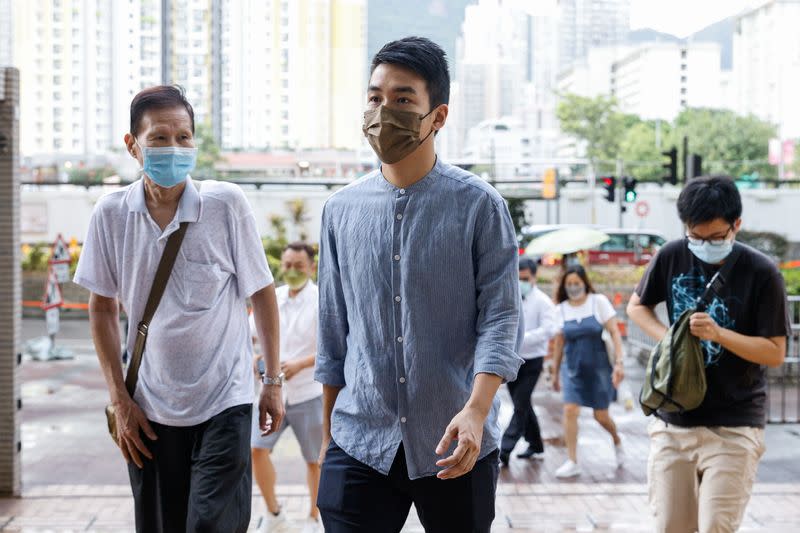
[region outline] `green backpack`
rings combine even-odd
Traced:
[[[697,300],[696,307],[685,310],[672,325],[665,336],[652,350],[647,364],[644,383],[640,393],[640,404],[644,414],[648,416],[658,411],[672,413],[677,412],[682,413],[696,408],[703,402],[707,389],[704,354],[699,339],[690,333],[690,318],[693,313],[704,311],[722,287],[741,253],[741,246],[737,243],[720,270],[712,278],[706,286],[703,295]]]

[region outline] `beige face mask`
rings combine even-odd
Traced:
[[[369,143],[381,161],[387,164],[393,164],[399,162],[411,153],[433,133],[433,128],[425,138],[420,140],[421,121],[433,112],[432,109],[428,114],[421,116],[414,112],[395,110],[381,105],[365,112],[362,130]]]

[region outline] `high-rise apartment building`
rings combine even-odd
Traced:
[[[630,28],[630,0],[559,0],[559,22],[558,27],[559,49],[559,62],[562,71],[567,69],[586,58],[590,48],[624,44]]]
[[[772,0],[738,16],[734,39],[733,62],[737,110],[743,114],[752,114],[778,125],[780,135],[785,138],[800,137],[800,101],[796,94],[796,89],[800,84],[800,34],[797,30],[797,23],[800,19],[800,0]]]
[[[10,25],[14,31],[0,33],[0,64],[5,54],[20,71],[22,98],[21,153],[59,159],[83,159],[119,147],[129,127],[129,103],[142,88],[159,84],[183,85],[195,111],[195,124],[208,126],[224,149],[313,148],[358,148],[361,144],[360,121],[366,77],[366,0],[130,0],[123,2],[104,0],[0,0],[0,29]]]

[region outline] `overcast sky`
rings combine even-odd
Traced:
[[[769,0],[631,0],[631,29],[649,28],[681,37],[685,37],[707,26],[738,13],[747,8],[763,4]],[[554,15],[557,11],[557,0],[504,0],[505,3],[515,5],[535,15]]]
[[[631,0],[631,30],[646,27],[681,37],[685,37],[713,23],[738,13],[744,9],[762,4],[765,0]]]

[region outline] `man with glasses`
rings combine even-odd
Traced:
[[[705,357],[707,391],[704,401],[698,408],[681,413],[659,413],[648,428],[651,444],[648,468],[649,498],[657,532],[732,532],[737,530],[749,499],[759,460],[764,451],[764,429],[766,418],[766,367],[781,366],[786,354],[786,337],[790,331],[786,295],[782,276],[771,259],[750,247],[735,242],[742,225],[742,206],[740,194],[733,181],[726,177],[704,177],[691,180],[680,194],[677,205],[679,216],[686,228],[686,237],[664,246],[650,264],[628,305],[628,316],[651,337],[661,340],[668,328],[655,314],[654,306],[666,301],[669,320],[674,321],[687,309],[693,308],[708,282],[727,260],[735,261],[731,272],[704,312],[696,312],[690,317],[691,333],[700,339]]]

